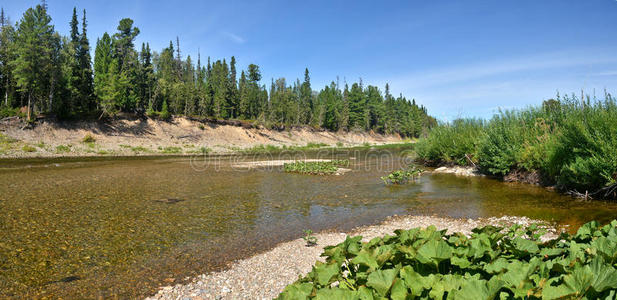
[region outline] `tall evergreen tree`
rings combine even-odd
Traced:
[[[49,83],[49,68],[51,64],[51,60],[52,44],[54,29],[49,16],[43,6],[37,4],[36,8],[29,8],[24,14],[18,26],[15,42],[15,58],[11,63],[18,88],[27,96],[27,119],[31,121],[31,111],[34,105],[41,104],[45,96],[46,89]]]
[[[93,99],[94,92],[93,83],[93,73],[92,69],[89,39],[87,37],[87,32],[86,9],[83,10],[82,25],[82,31],[79,37],[79,45],[78,60],[80,68],[80,92],[81,108],[86,111],[91,110],[95,108],[95,103]]]

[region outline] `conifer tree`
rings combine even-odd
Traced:
[[[37,5],[36,8],[29,8],[24,14],[18,26],[15,42],[15,59],[11,61],[11,65],[16,81],[17,87],[27,96],[27,119],[31,121],[31,111],[34,105],[42,103],[47,88],[49,83],[49,70],[51,63],[51,51],[54,29],[51,20],[46,11],[41,5]]]

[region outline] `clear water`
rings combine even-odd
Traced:
[[[480,217],[510,215],[526,216],[577,226],[592,219],[606,221],[616,217],[617,205],[603,202],[580,202],[539,187],[522,184],[508,184],[485,178],[463,178],[450,175],[425,175],[417,183],[391,187],[384,186],[379,177],[398,167],[405,159],[385,151],[341,153],[338,158],[356,157],[350,161],[353,171],[342,176],[315,176],[283,173],[280,168],[237,170],[232,165],[242,160],[269,159],[274,157],[220,157],[215,160],[194,158],[111,159],[0,161],[0,297],[105,298],[133,298],[154,293],[159,286],[180,282],[182,278],[224,268],[227,263],[269,249],[278,243],[300,237],[303,229],[322,230],[347,230],[357,226],[375,223],[393,214],[426,214],[455,217]],[[308,156],[331,157],[330,152]],[[278,158],[289,159],[295,155],[289,154]],[[168,199],[182,200],[172,204]]]

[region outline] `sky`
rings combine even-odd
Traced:
[[[93,50],[97,38],[105,32],[114,33],[120,18],[132,18],[141,32],[135,43],[149,42],[152,49],[159,52],[178,36],[183,57],[190,54],[194,62],[199,51],[203,60],[208,56],[215,60],[235,56],[241,69],[252,63],[259,65],[263,76],[262,83],[269,86],[271,78],[285,77],[290,82],[303,77],[304,69],[309,68],[313,90],[317,90],[338,78],[340,84],[356,82],[361,78],[364,84],[378,85],[381,89],[389,82],[392,94],[401,94],[427,107],[430,114],[445,122],[460,117],[489,118],[500,109],[524,108],[554,97],[558,93],[595,94],[603,97],[604,90],[615,94],[617,86],[617,0],[525,0],[351,1],[177,1],[139,0],[135,1],[47,0],[49,11],[58,32],[68,36],[72,7],[87,11],[88,35]],[[26,9],[41,2],[28,0],[0,0],[0,4],[12,21],[18,21]]]

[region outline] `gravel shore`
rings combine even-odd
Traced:
[[[324,232],[315,234],[318,240],[318,246],[308,247],[303,239],[297,239],[289,242],[283,243],[268,251],[234,263],[226,270],[198,276],[189,283],[172,286],[161,287],[157,294],[146,299],[176,300],[221,299],[271,299],[277,296],[287,285],[292,283],[301,276],[309,272],[316,261],[323,260],[320,256],[325,246],[338,244],[344,241],[347,235],[363,235],[365,242],[375,237],[393,233],[397,229],[407,229],[434,225],[439,229],[448,229],[448,233],[459,232],[470,234],[472,229],[479,226],[490,225],[506,226],[515,224],[528,225],[535,223],[542,223],[528,218],[506,216],[498,218],[468,219],[457,219],[428,216],[394,216],[377,225],[361,227],[355,229],[348,233],[340,233]],[[552,226],[548,226],[549,232],[544,238],[555,238],[557,230]]]

